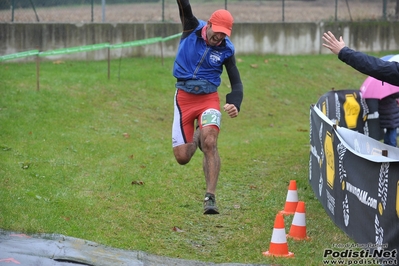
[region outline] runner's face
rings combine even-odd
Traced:
[[[210,46],[215,46],[221,42],[226,36],[226,34],[219,32],[215,32],[212,30],[212,26],[211,23],[207,29],[207,34],[208,42]]]

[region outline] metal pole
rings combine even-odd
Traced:
[[[164,10],[165,8],[165,0],[162,0],[162,22],[166,21],[165,20]]]
[[[36,16],[37,22],[39,22],[39,18],[36,11],[34,4],[32,1],[33,0],[30,0],[30,2],[32,6],[34,12]]]
[[[346,3],[348,11],[350,18],[351,23],[353,21],[352,18],[349,5],[348,0],[346,0]]]
[[[105,22],[105,8],[106,0],[102,0],[102,22]]]
[[[108,81],[110,78],[110,47],[108,47]]]
[[[335,21],[337,21],[337,14],[338,4],[338,0],[335,0]]]
[[[95,21],[94,20],[94,0],[91,0],[91,22]]]
[[[161,41],[161,53],[162,63],[162,67],[164,65],[164,61],[163,48],[163,43],[165,42]]]
[[[36,77],[37,91],[41,90],[40,89],[40,60],[39,55],[36,55]]]
[[[225,10],[227,10],[227,0],[225,0]]]
[[[284,11],[285,7],[285,0],[282,0],[282,20],[284,23],[285,20],[285,16],[284,18],[285,9]]]
[[[387,17],[386,11],[387,9],[387,0],[383,0],[383,18],[386,19]]]
[[[11,11],[12,14],[10,15],[12,15],[11,22],[14,22],[14,14],[15,4],[15,0],[12,0],[12,4]]]
[[[399,17],[399,0],[396,0],[395,15],[396,19],[398,19]]]

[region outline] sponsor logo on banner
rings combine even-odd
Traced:
[[[326,98],[322,103],[321,108],[319,108],[322,112],[324,115],[328,116],[328,108],[329,110],[328,105],[328,98]]]
[[[366,99],[361,97],[360,98],[360,103],[363,110],[363,114],[362,116],[364,121],[368,120],[367,119],[367,117],[370,112],[370,110],[366,102]]]
[[[339,176],[340,182],[342,186],[342,190],[346,189],[345,188],[345,183],[344,178],[345,180],[347,176],[345,168],[344,169],[343,159],[345,155],[347,149],[346,148],[342,143],[339,143],[337,146],[338,160]]]
[[[316,158],[319,164],[320,167],[321,162],[320,164],[321,159],[317,152],[317,148],[315,146],[311,146],[311,151],[312,155]]]
[[[328,209],[332,214],[333,216],[335,213],[335,199],[326,188],[327,204]]]
[[[334,184],[335,172],[335,165],[333,145],[333,141],[331,132],[327,131],[326,130],[326,135],[324,144],[324,148],[326,156],[326,173],[327,183],[330,188],[333,189]]]
[[[368,124],[367,119],[365,122],[364,120],[363,134],[367,136],[370,136]]]
[[[372,209],[377,209],[377,200],[369,196],[368,197],[368,192],[357,187],[353,185],[349,182],[347,180],[346,185],[346,190],[350,193],[356,196],[360,202],[369,207],[374,208]]]
[[[370,119],[374,119],[370,116],[374,115],[372,114],[369,115],[370,111],[365,99],[361,97],[360,98],[360,103],[363,110],[363,116],[362,114],[364,124],[363,129],[363,134],[367,136],[371,135],[370,134],[369,131],[368,121],[366,120]],[[378,117],[378,112],[376,112],[377,114]]]
[[[320,153],[320,157],[321,159],[319,161],[319,167],[322,168],[322,164],[324,160],[324,155],[323,144],[322,140],[323,134],[323,124],[320,125],[319,136],[320,146],[321,150]]]
[[[338,93],[336,93],[334,94],[335,98],[335,104],[336,118],[339,123],[341,119],[340,104],[341,106],[339,99]]]
[[[388,196],[388,177],[390,164],[388,163],[382,163],[380,169],[378,184],[378,197],[380,201],[378,204],[378,211],[381,216],[382,216],[386,208]],[[375,231],[376,235],[375,238],[376,244],[383,244],[384,240],[384,229],[381,224],[381,226],[380,227],[380,223],[377,213],[375,216]]]
[[[345,115],[345,120],[347,127],[347,128],[352,129],[357,127],[357,122],[360,112],[360,106],[356,98],[357,97],[355,93],[351,94],[346,94],[345,97],[345,102],[343,103],[343,107]]]
[[[320,198],[322,196],[323,186],[324,181],[323,180],[322,174],[320,172],[319,185],[319,194]]]
[[[350,219],[349,212],[349,203],[348,198],[346,193],[345,198],[343,202],[343,215],[344,223],[346,227],[349,225],[349,217]]]
[[[388,195],[388,181],[389,163],[382,163],[381,166],[380,170],[380,174],[378,184],[378,198],[380,199],[380,203],[378,205],[379,214],[382,216],[384,211],[386,208],[387,201]]]
[[[310,108],[309,115],[309,136],[310,144],[314,143],[313,142],[312,135],[313,135],[312,120],[312,111]],[[312,144],[310,147],[311,151],[311,155],[309,157],[309,181],[311,181],[312,177],[312,155],[314,155],[314,152],[313,154],[312,150],[316,150]]]
[[[336,146],[336,150],[337,148],[338,158],[339,180],[341,184],[342,191],[345,191],[345,181],[347,178],[347,173],[344,167],[344,157],[346,153],[347,149],[344,144],[340,143]],[[343,217],[344,223],[347,228],[349,224],[349,217],[350,219],[349,212],[349,202],[347,194],[345,192],[345,197],[343,203],[342,201]]]
[[[377,214],[375,216],[375,244],[378,245],[383,245],[384,234],[384,230],[380,225],[380,223]]]
[[[368,126],[371,134],[375,134],[375,120],[370,120],[374,116],[378,118],[378,113],[371,113],[358,94],[346,91],[342,93],[335,91],[328,93],[329,97],[322,97],[317,105],[322,107],[324,113],[331,117],[329,121],[317,108],[311,109],[310,120],[310,144],[309,179],[311,186],[326,212],[339,228],[349,235],[356,242],[368,245],[383,246],[399,252],[399,220],[399,150],[387,147],[378,141],[356,133],[364,130],[367,136],[367,131],[364,127],[368,120]],[[382,264],[381,257],[370,257],[365,252],[365,257],[358,257],[354,252],[344,261],[359,265],[367,261],[368,265],[399,265],[399,264]],[[333,248],[330,254],[325,258],[332,261],[343,255]],[[332,119],[340,119],[339,127],[335,127]],[[385,150],[389,150],[389,157],[380,157]],[[370,248],[370,254],[375,251],[374,246]],[[350,131],[340,127],[352,127]],[[370,264],[371,260],[377,263]]]

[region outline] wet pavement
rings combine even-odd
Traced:
[[[187,266],[250,266],[255,264],[223,263],[217,264],[209,262],[205,262],[189,260],[177,259],[153,255],[140,251],[130,251],[112,248],[92,242],[81,239],[55,234],[43,234],[29,235],[13,232],[4,231],[0,229],[0,265],[55,266],[80,266],[84,265],[91,266]],[[268,266],[266,265],[256,264],[257,266]]]

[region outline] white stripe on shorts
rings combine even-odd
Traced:
[[[181,113],[177,105],[177,90],[176,90],[174,98],[174,115],[172,127],[172,147],[180,146],[181,145],[185,144],[184,138],[183,136],[181,118]]]

